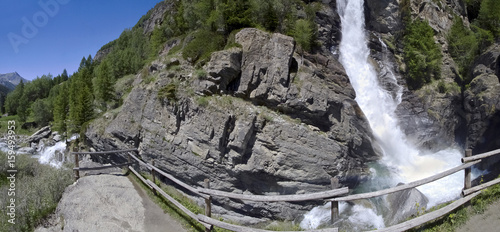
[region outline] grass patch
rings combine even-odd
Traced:
[[[273,222],[264,228],[264,229],[272,231],[304,231],[300,226],[299,224],[293,222],[287,221],[277,221]]]
[[[197,232],[201,232],[205,231],[205,227],[190,217],[180,210],[173,204],[161,196],[160,194],[156,195],[152,192],[150,188],[146,185],[134,175],[129,175],[144,189],[145,189],[149,197],[164,210],[164,211],[177,220],[183,225],[183,227],[189,231]],[[184,206],[192,212],[196,214],[204,214],[204,209],[195,202],[179,192],[179,191],[172,186],[163,184],[157,180],[156,183],[162,190]],[[219,232],[228,232],[229,230],[214,227],[212,231]],[[151,179],[151,177],[148,173],[147,175],[141,174],[145,179]]]
[[[197,63],[199,61],[203,63],[209,60],[212,52],[220,50],[224,48],[225,42],[224,37],[217,33],[209,31],[203,30],[199,30],[193,34],[193,38],[184,48],[182,52],[183,58],[189,61],[193,64]]]
[[[30,135],[37,131],[38,128],[34,128],[22,129],[21,127],[22,123],[20,121],[19,116],[15,115],[11,115],[13,116],[9,116],[0,118],[0,133],[5,134],[7,134],[9,130],[9,121],[15,121],[15,128],[14,133],[15,131],[16,135]],[[28,120],[31,121],[33,120]]]
[[[133,83],[135,78],[135,74],[125,75],[124,77],[117,80],[114,87],[115,91],[116,94],[122,98],[123,98],[130,93],[133,88]]]
[[[17,172],[16,175],[15,197],[16,211],[16,225],[6,223],[9,218],[7,215],[7,203],[10,203],[10,197],[7,193],[9,188],[3,180],[0,184],[0,216],[0,231],[33,231],[42,221],[46,217],[53,213],[66,187],[72,183],[72,170],[67,167],[58,169],[49,165],[41,164],[36,159],[26,155],[17,155],[15,164]],[[6,179],[6,175],[8,168],[7,155],[0,151],[0,177],[2,180]]]
[[[169,66],[167,69],[167,70],[172,71],[178,72],[182,70],[181,66],[179,65],[171,65],[173,66]]]
[[[205,107],[209,105],[209,101],[208,97],[200,97],[196,99],[197,104],[201,107]]]
[[[463,225],[468,221],[470,216],[484,213],[488,206],[500,199],[500,184],[497,184],[482,191],[482,193],[476,197],[472,199],[469,206],[463,206],[446,216],[429,224],[424,225],[411,230],[410,231],[438,232],[443,231],[454,231],[458,228]],[[432,208],[427,212],[432,212],[448,205],[450,203],[446,203]]]
[[[207,77],[208,74],[207,73],[204,69],[196,69],[194,73],[194,76],[199,79]]]
[[[167,99],[172,102],[176,102],[178,100],[177,97],[177,92],[178,84],[176,83],[170,83],[162,87],[158,92],[158,97],[163,99]]]

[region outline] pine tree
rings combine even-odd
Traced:
[[[33,115],[34,122],[36,122],[38,126],[46,126],[53,118],[52,108],[48,101],[48,99],[38,99],[32,104],[31,108]]]
[[[66,69],[64,69],[61,75],[62,81],[61,82],[67,81],[69,78],[68,74]]]
[[[19,116],[19,120],[22,122],[26,122],[27,119],[29,115],[29,103],[28,98],[26,94],[23,94],[21,98],[19,100],[19,104],[17,110],[17,115]]]
[[[77,72],[76,74],[74,74],[69,85],[68,94],[68,103],[69,107],[67,129],[71,132],[76,132],[77,130],[78,112],[77,107],[78,97],[77,99],[78,94],[79,86],[78,88],[79,76]]]
[[[77,128],[82,129],[81,127],[87,122],[91,120],[92,119],[94,114],[93,109],[92,103],[93,101],[92,96],[92,92],[91,92],[89,87],[88,86],[84,86],[78,94],[77,100],[77,104],[76,108],[77,112]]]
[[[23,81],[21,80],[19,84],[16,86],[15,90],[7,95],[5,102],[5,108],[6,112],[10,115],[14,115],[17,114],[18,107],[19,105],[19,101],[23,95],[25,85]]]
[[[98,67],[96,71],[97,76],[96,77],[96,82],[94,87],[96,94],[96,98],[97,98],[104,101],[109,101],[112,97],[112,93],[113,89],[112,86],[114,81],[113,80],[112,71],[108,60],[104,60]]]
[[[67,124],[66,120],[68,116],[69,110],[69,105],[68,92],[67,85],[63,84],[55,100],[54,107],[54,120],[55,130],[56,130],[62,133],[66,132],[67,128]]]

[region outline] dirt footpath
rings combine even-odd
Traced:
[[[500,200],[499,200],[489,205],[486,211],[482,214],[475,215],[470,218],[467,223],[457,230],[457,232],[468,232],[472,231],[489,232],[495,232],[500,231]]]
[[[54,231],[75,231],[82,232],[87,231],[97,232],[101,231],[106,232],[120,232],[124,231],[137,232],[154,232],[159,231],[178,232],[186,231],[178,222],[174,220],[167,214],[149,198],[144,190],[131,181],[128,177],[121,175],[106,175],[99,175],[87,176],[80,179],[74,184],[67,188],[57,208],[52,225],[47,228],[39,228],[35,231],[41,232]]]

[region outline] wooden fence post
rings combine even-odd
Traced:
[[[465,169],[464,187],[464,189],[468,189],[471,188],[471,167]],[[471,157],[472,155],[472,150],[470,149],[466,149],[465,152],[465,157]]]
[[[78,169],[74,170],[75,174],[75,182],[80,178],[79,169],[78,171],[79,165],[79,155],[76,153],[74,153],[75,164],[75,168],[76,168]]]
[[[127,161],[128,165],[126,167],[126,172],[129,173],[130,172],[129,165],[132,165],[130,164],[131,162],[131,156],[129,152],[127,152]]]
[[[332,225],[337,219],[338,221],[339,215],[339,202],[337,201],[332,201],[331,204],[331,221]],[[333,189],[337,189],[339,186],[339,182],[338,178],[334,177],[335,178],[331,178],[331,188]]]
[[[155,172],[154,168],[152,168],[151,167],[151,171],[152,181],[155,185],[156,183]],[[152,189],[155,196],[157,195],[157,193],[156,189],[152,188],[154,189]],[[152,164],[153,167],[155,166],[155,162],[153,159]]]
[[[207,217],[211,217],[211,201],[212,197],[209,195],[207,199],[205,199],[205,214]],[[206,189],[210,189],[210,180],[205,178],[204,183]],[[206,228],[205,230],[206,232],[210,232],[211,230],[210,228]]]

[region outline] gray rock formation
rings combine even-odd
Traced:
[[[377,1],[365,1],[365,8],[367,21],[367,25],[368,29],[376,31],[380,33],[393,33],[398,31],[402,28],[402,23],[400,19],[400,10],[399,1],[395,0],[381,0]]]
[[[279,34],[271,34],[255,29],[244,29],[236,35],[236,42],[243,46],[242,71],[240,82],[237,91],[237,95],[251,98],[256,100],[265,101],[265,104],[272,104],[276,105],[285,101],[290,81],[290,69],[292,62],[295,43],[292,37]]]
[[[242,50],[239,48],[231,48],[231,49],[215,52],[211,56],[211,58],[205,68],[208,72],[208,76],[200,78],[198,85],[196,86],[201,87],[196,91],[203,92],[209,95],[223,93],[234,92],[234,87],[230,85],[236,80],[241,77],[241,72]]]
[[[498,138],[498,130],[500,127],[500,77],[497,72],[500,53],[500,44],[497,43],[491,47],[479,57],[476,61],[475,67],[472,74],[474,78],[470,84],[470,88],[464,92],[464,108],[467,115],[467,147],[472,148],[474,154],[489,151],[500,147],[500,138]],[[500,157],[496,157],[488,160],[484,167],[487,167],[499,161]]]

